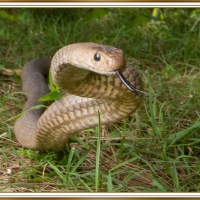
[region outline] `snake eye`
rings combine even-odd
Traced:
[[[94,56],[94,60],[96,61],[100,61],[101,57],[102,56],[98,53],[95,53]]]

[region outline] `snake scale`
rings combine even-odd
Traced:
[[[46,58],[36,59],[26,63],[22,70],[21,78],[22,82],[22,90],[27,94],[27,100],[23,109],[23,115],[17,119],[14,125],[14,132],[17,140],[23,147],[39,151],[50,150],[59,151],[65,146],[68,139],[71,135],[85,129],[94,127],[98,125],[98,111],[100,114],[101,124],[106,124],[116,122],[121,120],[135,111],[141,103],[143,85],[141,77],[136,69],[126,65],[123,51],[114,47],[90,42],[78,43],[70,44],[58,50],[52,58]],[[65,94],[63,98],[52,103],[47,109],[42,107],[38,109],[30,109],[31,107],[42,104],[47,105],[43,102],[38,102],[38,99],[48,93],[49,89],[45,77],[48,76],[49,70],[51,70],[52,78],[55,83]],[[128,89],[126,85],[132,86],[132,92],[129,87]]]

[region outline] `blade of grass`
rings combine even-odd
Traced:
[[[112,177],[110,171],[109,171],[107,183],[107,192],[113,192],[113,190]]]
[[[93,191],[87,183],[85,183],[85,181],[80,178],[80,182],[84,185],[89,192],[93,192]]]
[[[5,121],[6,122],[12,121],[18,119],[19,118],[26,113],[31,110],[33,110],[41,108],[47,108],[47,106],[43,105],[37,105],[32,107],[26,111],[19,114],[13,117],[12,117]]]
[[[153,178],[152,180],[155,185],[156,185],[160,192],[166,192],[166,191],[162,185],[162,184],[159,183],[157,179]]]
[[[96,158],[95,173],[95,191],[98,192],[99,182],[99,168],[100,158],[101,138],[101,124],[100,113],[98,110],[98,124],[97,139],[97,143]]]
[[[135,156],[135,157],[127,160],[123,162],[116,165],[115,164],[115,168],[114,166],[110,171],[112,171],[116,169],[121,167],[122,166],[134,161],[135,161],[135,160],[140,158],[140,156]]]
[[[48,161],[49,166],[55,171],[58,176],[59,174],[59,176],[63,182],[63,184],[67,184],[66,178],[57,166],[53,165],[52,163]]]
[[[67,168],[66,172],[67,170],[67,181],[68,181],[71,173],[70,172],[71,165],[73,156],[74,154],[75,149],[76,148],[72,147],[68,158]]]
[[[81,157],[78,161],[71,169],[71,173],[74,173],[76,170],[85,159],[92,148],[92,145]]]
[[[200,124],[200,119],[196,121],[193,125],[188,128],[183,130],[171,135],[168,137],[168,141],[172,141],[171,142],[169,146],[172,146],[176,141],[181,139],[188,134],[192,132],[195,132],[198,128],[199,130]]]

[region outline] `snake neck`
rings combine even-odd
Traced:
[[[59,66],[61,70],[56,73],[57,78],[59,75],[59,79],[54,79],[55,83],[60,89],[66,93],[71,94],[78,96],[90,98],[101,99],[108,99],[106,98],[113,99],[120,98],[126,94],[130,95],[132,92],[128,89],[126,87],[121,81],[117,75],[108,76],[99,74],[83,69],[71,66],[72,65],[67,64],[63,65],[63,64]],[[137,71],[130,67],[127,67],[126,71],[123,72],[124,77],[132,84],[138,89],[142,90],[142,87],[139,76],[135,71]]]

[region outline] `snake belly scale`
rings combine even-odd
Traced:
[[[56,52],[52,59],[48,58],[37,59],[29,62],[23,68],[21,77],[22,83],[22,89],[27,95],[27,100],[23,109],[24,114],[20,118],[16,120],[14,127],[14,132],[18,141],[23,147],[35,150],[51,150],[58,151],[64,148],[69,137],[73,134],[85,129],[94,127],[98,125],[98,110],[101,118],[101,124],[107,124],[119,121],[132,113],[137,109],[141,102],[142,97],[142,93],[135,93],[127,89],[116,74],[115,70],[122,70],[124,76],[128,82],[132,84],[138,89],[143,89],[142,79],[136,69],[126,65],[122,50],[112,47],[90,42],[85,43],[76,43],[65,46]],[[63,98],[52,103],[47,109],[42,108],[30,110],[31,107],[41,104],[45,105],[47,104],[36,101],[50,91],[44,77],[48,75],[50,68],[52,76],[54,82],[62,91],[66,93]]]

